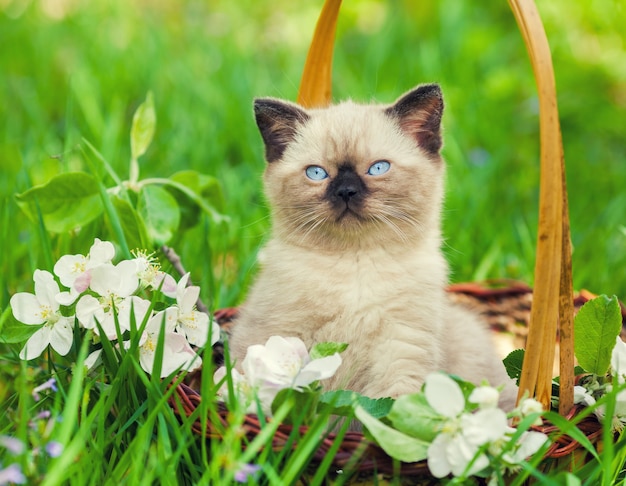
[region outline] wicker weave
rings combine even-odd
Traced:
[[[452,299],[467,305],[482,313],[487,319],[495,332],[510,332],[515,328],[523,339],[533,292],[528,286],[515,282],[499,282],[497,286],[473,283],[452,285],[449,289]],[[384,474],[399,474],[403,476],[427,477],[429,473],[426,461],[398,464],[379,447],[370,441],[361,432],[346,432],[332,461],[333,469],[364,473],[373,471]],[[199,405],[201,398],[195,388],[199,389],[199,373],[189,375],[188,384],[180,384],[169,402],[178,414],[191,415]],[[534,429],[551,435],[553,443],[545,455],[546,459],[557,459],[570,455],[583,446],[569,435],[559,435],[559,429],[550,423]],[[217,440],[221,438],[219,431],[228,427],[228,410],[220,403],[216,417],[220,424],[207,422],[205,430],[199,418],[192,425],[193,431],[201,437]],[[602,436],[602,427],[593,414],[580,421],[576,426],[593,444]],[[280,450],[288,443],[293,431],[293,426],[280,424],[269,445],[273,450]],[[313,458],[313,462],[322,462],[337,439],[337,434],[330,432],[322,438]],[[242,427],[247,439],[251,442],[260,432],[262,426],[257,416],[248,414]],[[227,334],[232,327],[237,309],[229,308],[216,312],[216,318]],[[577,308],[595,296],[589,292],[584,291],[576,295],[575,304]],[[218,364],[223,360],[219,345],[214,350],[214,356]],[[580,409],[575,408],[564,418],[572,420]],[[626,323],[626,309],[622,306],[622,321]],[[300,435],[306,434],[307,427],[299,427]],[[526,322],[520,322],[520,316],[525,317]]]

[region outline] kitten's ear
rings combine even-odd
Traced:
[[[271,163],[281,158],[284,151],[289,143],[293,141],[299,125],[306,122],[310,116],[302,109],[294,104],[274,99],[266,98],[254,100],[254,109],[256,122],[265,144],[266,150],[266,160]]]
[[[437,155],[442,145],[441,131],[440,127],[444,104],[440,87],[436,84],[429,84],[420,86],[405,94],[393,105],[386,109],[386,113],[398,120],[403,131],[415,139],[420,147],[430,154]]]

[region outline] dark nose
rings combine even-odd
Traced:
[[[358,194],[358,187],[353,183],[346,183],[339,186],[335,192],[336,196],[342,198],[347,203],[350,199]]]

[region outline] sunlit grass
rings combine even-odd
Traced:
[[[306,50],[319,8],[319,2],[308,0],[299,3],[279,2],[270,9],[261,2],[188,3],[166,6],[111,2],[5,2],[0,20],[5,43],[20,46],[19,55],[7,48],[0,56],[3,73],[0,95],[6,116],[0,121],[3,227],[16,228],[3,234],[5,252],[1,261],[7,289],[25,285],[33,268],[41,261],[36,235],[13,204],[10,196],[63,171],[83,168],[78,146],[84,136],[122,173],[129,157],[128,129],[131,114],[149,90],[154,91],[158,120],[155,142],[142,162],[142,174],[159,176],[180,169],[193,169],[219,177],[224,189],[225,211],[234,219],[228,228],[209,228],[207,236],[212,255],[222,289],[208,289],[218,306],[237,304],[243,296],[255,252],[269,225],[259,177],[263,167],[261,144],[251,117],[252,97],[269,95],[295,99]],[[502,277],[532,280],[538,184],[538,132],[534,81],[522,42],[506,2],[482,7],[453,1],[419,3],[363,1],[345,4],[338,28],[333,91],[336,98],[389,101],[419,82],[440,81],[446,98],[445,152],[448,162],[448,196],[445,212],[446,247],[455,280]],[[612,13],[592,6],[575,8],[540,6],[554,53],[570,191],[575,287],[626,295],[626,278],[618,270],[626,259],[623,210],[624,150],[618,123],[625,113],[623,90],[626,75],[608,41],[624,42],[619,23],[625,14],[616,2]],[[203,274],[209,269],[192,244],[180,241],[187,267]],[[0,304],[7,303],[6,290]]]
[[[309,41],[322,2],[317,0],[279,1],[154,2],[49,0],[0,0],[0,73],[0,311],[5,311],[12,293],[32,288],[32,270],[46,267],[63,253],[83,253],[97,237],[111,233],[104,223],[91,223],[76,233],[50,236],[20,211],[12,196],[65,171],[88,170],[83,150],[87,139],[125,179],[131,150],[128,135],[133,113],[149,91],[154,92],[158,131],[148,153],[140,160],[142,176],[163,177],[187,168],[217,177],[223,192],[217,208],[230,217],[230,224],[214,225],[200,213],[183,215],[198,224],[172,242],[211,309],[240,304],[255,270],[255,255],[270,225],[260,177],[264,166],[261,142],[252,118],[252,100],[256,95],[295,99]],[[356,0],[344,3],[338,27],[333,80],[334,98],[389,102],[420,82],[440,82],[446,99],[444,154],[448,163],[448,194],[445,206],[445,248],[455,281],[508,277],[532,283],[538,195],[538,128],[536,90],[523,43],[506,2]],[[626,153],[623,122],[626,117],[626,70],[624,61],[626,10],[618,0],[590,3],[560,0],[539,4],[553,52],[566,158],[574,256],[574,287],[626,297],[626,191]],[[92,431],[99,447],[84,450],[84,463],[103,464],[102,476],[94,477],[81,460],[55,472],[59,481],[72,474],[78,485],[102,478],[136,484],[175,476],[181,483],[220,479],[224,467],[234,468],[239,457],[229,450],[241,437],[204,446],[160,401],[166,391],[153,390],[158,415],[144,414],[136,437],[110,438],[114,425],[98,421],[99,401],[91,402],[83,394],[78,400],[81,425],[72,429],[70,447],[80,447]],[[16,427],[25,439],[30,412],[36,409],[28,391],[46,379],[49,370],[20,367],[15,346],[0,345],[0,400],[3,404],[0,435]],[[266,476],[276,483],[301,471],[296,457],[281,471],[287,459],[264,450]],[[48,405],[60,416],[72,390],[61,390],[61,398],[50,398]],[[87,378],[83,391],[98,386]]]

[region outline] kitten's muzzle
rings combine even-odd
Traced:
[[[354,203],[359,203],[361,199],[365,196],[367,189],[363,181],[355,171],[350,167],[343,166],[339,170],[338,174],[331,182],[328,187],[326,197],[331,200],[334,204],[343,206],[343,204]]]
[[[336,196],[342,199],[347,203],[348,203],[350,199],[357,195],[359,191],[358,187],[354,184],[347,184],[339,187],[336,192]]]

